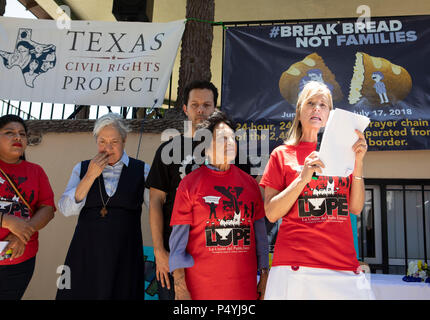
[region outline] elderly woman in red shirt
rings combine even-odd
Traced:
[[[200,127],[196,134],[197,138],[204,130],[210,143],[206,151],[207,163],[186,176],[179,185],[176,195],[171,221],[173,228],[169,243],[171,250],[169,258],[169,267],[174,276],[175,296],[177,300],[189,299],[198,300],[253,300],[264,297],[268,263],[268,246],[262,197],[257,182],[251,177],[233,164],[236,154],[236,146],[233,125],[221,111],[215,111]],[[257,286],[257,275],[259,269],[260,280]]]

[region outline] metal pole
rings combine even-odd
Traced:
[[[426,228],[425,209],[425,196],[424,185],[421,185],[422,199],[422,212],[423,224],[424,250],[424,258],[425,264],[427,261],[427,253],[426,232]]]
[[[408,259],[407,240],[407,224],[406,205],[406,194],[405,185],[402,186],[403,196],[403,211],[404,229],[404,245],[405,263],[405,273],[407,272],[408,266]]]
[[[39,120],[43,119],[42,118],[43,104],[42,102],[40,105],[40,106]]]
[[[171,106],[171,102],[172,86],[173,81],[172,79],[172,75],[171,73],[169,84],[169,107],[168,107],[170,110]],[[146,116],[146,111],[145,114]]]
[[[32,102],[30,102],[29,107],[28,120],[29,120],[31,116]]]
[[[382,255],[383,273],[386,274],[389,272],[389,260],[388,237],[388,228],[387,205],[387,193],[385,184],[380,184],[380,188],[381,210],[381,227],[382,249]]]

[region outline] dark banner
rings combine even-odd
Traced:
[[[294,116],[298,94],[307,81],[314,80],[325,82],[332,92],[334,106],[369,117],[371,122],[366,132],[369,150],[407,150],[430,149],[430,16],[372,18],[369,22],[352,20],[315,21],[308,23],[262,26],[228,27],[225,39],[225,55],[223,68],[222,107],[238,124],[238,129],[268,129],[271,149],[283,141]]]

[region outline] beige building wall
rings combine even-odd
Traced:
[[[357,17],[356,8],[364,2],[360,0],[339,1],[335,0],[267,0],[263,1],[251,0],[216,0],[215,21],[265,20],[280,19],[303,19],[347,17]],[[67,184],[72,168],[77,162],[94,156],[96,147],[91,133],[51,133],[44,134],[41,144],[27,148],[27,160],[40,164],[45,170],[49,178],[55,194],[55,199],[57,203]],[[23,299],[54,299],[56,294],[57,267],[63,264],[77,221],[77,217],[65,218],[58,210],[56,216],[47,227],[40,232],[40,248],[37,258],[35,273]],[[368,152],[365,164],[365,176],[371,178],[430,178],[430,170],[428,166],[430,158],[430,150],[423,151],[400,151]],[[386,16],[430,14],[430,0],[412,0],[408,1],[398,0],[367,0],[366,4],[370,7],[372,16]],[[156,0],[154,6],[153,22],[171,21],[184,18],[186,0]],[[218,26],[214,28],[212,68],[212,79],[217,87],[221,88],[221,45],[222,28]],[[160,134],[144,134],[142,141],[139,159],[151,164],[156,149],[160,143]],[[142,220],[142,230],[145,245],[152,245],[149,226],[147,209],[143,207]],[[130,134],[126,146],[126,151],[130,156],[136,157],[139,134]],[[178,81],[179,55],[173,71],[173,99],[176,99],[176,85]]]

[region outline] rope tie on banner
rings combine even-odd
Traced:
[[[212,21],[206,20],[195,18],[188,18],[187,17],[186,22],[191,21],[193,21],[207,23],[215,25],[220,25],[222,26],[225,31],[227,28],[228,27],[224,26],[224,22],[220,21],[216,22],[217,21]]]

